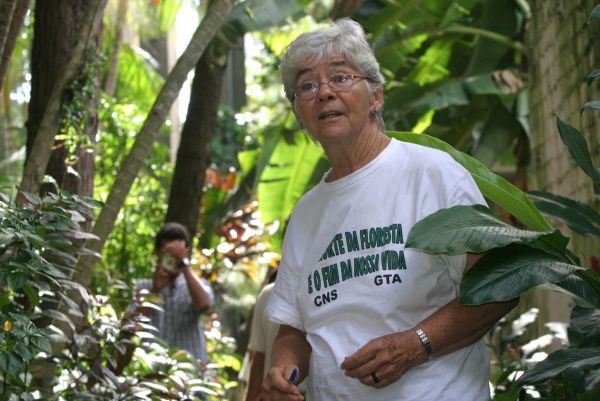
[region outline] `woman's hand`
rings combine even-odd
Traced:
[[[344,360],[341,366],[347,376],[357,378],[363,384],[377,388],[381,388],[395,382],[409,369],[427,361],[427,356],[418,336],[414,331],[410,330],[375,338]]]
[[[268,371],[262,386],[263,391],[262,398],[266,401],[302,401],[304,398],[296,385],[290,382],[290,377],[295,367],[293,366],[273,366]]]

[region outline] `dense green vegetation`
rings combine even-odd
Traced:
[[[86,155],[93,155],[93,193],[76,192],[55,175],[46,175],[42,194],[18,193],[17,185],[24,182],[25,147],[33,135],[28,129],[35,114],[28,110],[32,78],[44,73],[35,69],[32,41],[48,33],[34,30],[34,22],[47,17],[32,3],[13,45],[8,72],[3,78],[1,123],[0,206],[0,399],[121,400],[138,399],[217,400],[238,399],[236,385],[246,339],[245,321],[267,270],[277,265],[284,225],[298,198],[318,181],[328,166],[322,150],[300,130],[282,93],[276,67],[288,41],[331,17],[351,15],[365,26],[387,82],[384,115],[389,135],[443,149],[469,168],[487,199],[513,216],[524,226],[514,227],[495,215],[477,208],[451,209],[431,217],[410,234],[410,245],[433,252],[490,252],[466,277],[461,296],[464,302],[473,303],[510,299],[537,285],[569,293],[576,299],[567,336],[552,332],[563,346],[538,365],[533,352],[543,350],[544,341],[520,355],[515,350],[538,339],[527,338],[524,329],[536,319],[534,310],[500,323],[488,337],[497,368],[491,378],[496,400],[590,400],[598,398],[600,374],[599,336],[600,276],[568,249],[568,240],[545,219],[547,215],[565,221],[575,233],[599,237],[600,217],[594,207],[545,192],[524,193],[496,173],[508,169],[523,172],[529,164],[527,87],[523,75],[527,53],[523,43],[527,20],[533,17],[525,0],[439,0],[365,1],[257,0],[239,1],[212,33],[205,29],[205,53],[214,67],[228,59],[241,39],[247,38],[245,81],[247,101],[241,109],[219,103],[219,93],[200,94],[218,103],[195,105],[202,109],[215,106],[214,124],[183,127],[208,141],[210,150],[188,174],[201,173],[197,196],[187,199],[199,216],[195,223],[194,269],[213,283],[218,303],[205,324],[212,364],[198,371],[186,353],[170,348],[154,335],[146,320],[127,313],[135,279],[150,276],[154,263],[152,238],[159,227],[183,199],[169,199],[174,180],[186,179],[175,170],[185,157],[173,157],[170,141],[176,121],[167,115],[170,92],[179,92],[159,50],[167,45],[180,7],[197,10],[201,21],[209,13],[208,2],[222,7],[228,1],[110,0],[103,14],[102,36],[76,59],[71,78],[59,93],[62,104],[54,117],[54,150],[65,149],[58,160],[67,173],[79,168]],[[577,164],[591,179],[597,196],[600,192],[599,173],[578,130],[557,118],[559,133]],[[96,229],[115,193],[122,197],[106,235]],[[120,359],[128,347],[136,348],[131,361],[124,366]],[[146,152],[131,164],[132,150],[139,146]],[[600,5],[591,12],[590,24],[600,20]],[[600,107],[597,100],[582,106],[588,113]],[[207,88],[198,72],[192,87]],[[595,85],[600,77],[597,71],[590,73],[588,84]],[[124,175],[131,177],[130,185],[118,184]],[[63,15],[58,24],[74,24]],[[89,1],[102,11],[103,1]],[[124,25],[133,39],[125,40]],[[182,84],[189,70],[180,73]],[[187,124],[195,110],[190,107]]]

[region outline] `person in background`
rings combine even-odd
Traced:
[[[183,225],[173,222],[168,222],[160,229],[155,238],[155,253],[157,261],[152,278],[140,279],[136,285],[136,311],[142,313],[150,318],[152,323],[158,330],[158,335],[170,346],[188,351],[195,359],[207,362],[207,355],[201,317],[214,303],[214,297],[212,289],[209,283],[195,274],[192,270],[190,264],[190,258],[191,242],[189,233]],[[160,297],[163,302],[160,306],[162,310],[139,306],[139,302],[142,290],[146,290]]]
[[[281,61],[280,70],[285,92],[299,125],[322,146],[332,166],[317,185],[300,199],[293,212],[286,232],[278,275],[266,309],[267,318],[281,325],[272,349],[272,364],[263,383],[264,401],[299,401],[304,398],[296,385],[310,373],[307,396],[315,400],[422,401],[456,400],[467,401],[489,400],[489,354],[482,337],[497,321],[514,307],[518,301],[471,306],[461,305],[458,299],[459,284],[464,273],[475,261],[476,255],[434,255],[403,247],[406,236],[415,223],[438,210],[458,205],[486,204],[469,173],[445,152],[392,139],[385,135],[382,115],[384,79],[361,26],[350,19],[340,19],[328,26],[301,35],[289,45]]]

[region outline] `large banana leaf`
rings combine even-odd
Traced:
[[[387,131],[387,135],[403,141],[414,143],[442,150],[450,154],[453,158],[470,172],[484,196],[503,208],[517,218],[532,230],[541,231],[547,231],[552,230],[552,226],[548,222],[521,190],[517,188],[501,177],[493,173],[479,161],[455,149],[448,144],[440,140],[427,135],[401,132],[397,132]]]
[[[573,349],[574,348],[561,349],[551,354],[543,361],[539,363],[533,368],[529,370],[518,379],[516,383],[519,386],[538,383],[542,382],[558,375],[571,368],[584,369],[594,367],[600,367],[600,348],[594,347],[589,348]],[[600,374],[597,369],[595,375]]]
[[[516,298],[529,289],[536,286],[547,283],[559,283],[581,268],[558,259],[554,256],[539,249],[519,244],[512,244],[502,248],[495,249],[482,257],[477,262],[464,276],[461,284],[460,295],[461,302],[465,304],[479,304],[491,302],[505,301]]]
[[[285,136],[280,136],[276,146],[263,167],[258,185],[259,208],[264,222],[280,221],[283,225],[288,218],[297,202],[304,193],[318,182],[328,165],[324,156],[324,151],[312,141],[302,131],[297,131],[292,134],[292,138],[286,140]],[[273,243],[277,248],[279,240],[275,238]]]
[[[526,194],[534,203],[539,210],[546,215],[560,220],[567,224],[567,226],[577,233],[588,236],[600,237],[600,214],[587,204],[565,197],[546,192],[538,191],[531,191]]]
[[[443,209],[427,217],[416,224],[409,233],[406,244],[410,248],[415,248],[434,253],[440,253],[459,254],[468,252],[473,253],[482,253],[494,248],[500,248],[512,243],[531,243],[538,240],[546,244],[549,250],[564,251],[568,240],[557,231],[548,230],[543,232],[518,229],[504,222],[486,207],[481,205],[464,206],[460,205],[447,209]]]

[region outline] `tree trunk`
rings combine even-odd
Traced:
[[[112,46],[112,51],[110,57],[108,69],[104,86],[105,93],[109,96],[114,96],[118,74],[118,68],[119,54],[123,38],[123,31],[124,27],[127,22],[128,0],[119,0],[117,11],[115,27],[115,35]]]
[[[28,152],[30,151],[42,118],[53,90],[59,78],[59,74],[64,68],[69,54],[77,41],[83,18],[89,6],[89,2],[81,0],[74,1],[63,0],[52,2],[36,2],[32,59],[32,94],[29,106],[28,137]],[[94,161],[93,153],[78,145],[74,155],[70,154],[63,141],[56,141],[46,169],[46,174],[54,178],[59,188],[84,196],[91,196],[93,192]],[[87,137],[89,142],[93,144],[98,125],[97,108],[99,100],[99,73],[87,76],[90,73],[83,73],[85,63],[89,63],[88,57],[84,57],[79,63],[81,67],[74,85],[70,90],[62,90],[62,105],[72,103],[75,96],[81,97],[83,104],[77,106],[88,111],[86,121],[76,122],[79,134]],[[95,87],[94,93],[85,93],[80,90],[78,82],[84,82],[82,85]],[[100,36],[96,31],[94,47],[98,48]],[[67,164],[66,159],[72,155],[72,161]],[[95,83],[90,86],[87,80],[91,80]],[[59,123],[59,129],[63,125]]]
[[[170,194],[166,220],[178,222],[186,226],[193,237],[195,235],[199,214],[199,206],[203,188],[211,141],[214,135],[216,118],[220,102],[220,96],[207,96],[207,94],[221,94],[226,65],[218,60],[227,60],[226,56],[217,59],[208,48],[204,53],[196,66],[185,124],[182,129],[181,140],[177,153],[177,157]]]
[[[4,78],[8,69],[9,62],[24,20],[26,14],[29,7],[29,0],[0,0],[0,88],[3,87]],[[13,13],[9,13],[11,7]],[[12,3],[12,8],[10,3]]]
[[[129,153],[126,157],[111,189],[105,205],[102,209],[93,229],[93,233],[101,239],[97,241],[87,242],[86,247],[99,253],[112,229],[118,214],[134,181],[150,151],[158,132],[165,120],[169,110],[187,77],[188,72],[193,68],[232,8],[236,0],[217,0],[208,10],[206,15],[197,29],[186,49],[177,62],[164,84]],[[85,286],[89,285],[91,279],[93,266],[96,264],[97,257],[81,256],[79,260],[75,280]],[[207,94],[207,96],[216,96],[216,94]]]
[[[0,54],[2,54],[6,41],[10,27],[16,4],[16,0],[0,0]]]
[[[51,79],[49,75],[48,81],[32,83],[32,99],[47,99],[30,107],[28,126],[27,157],[20,188],[24,192],[37,192],[39,188],[49,161],[55,136],[61,125],[60,119],[61,99],[64,89],[77,72],[84,50],[96,32],[101,22],[104,8],[107,0],[97,0],[88,3],[85,14],[83,18],[74,44],[69,47],[68,60],[62,67],[56,67],[59,72]],[[48,7],[46,16],[55,15],[59,22],[63,16],[52,13],[58,2],[51,3],[42,1],[35,4],[42,8]],[[32,55],[40,51],[39,47],[45,47],[49,36],[44,38],[38,38],[33,50]],[[43,69],[54,71],[52,67],[42,64]],[[56,43],[57,49],[64,44]],[[54,60],[53,63],[60,65],[60,61]],[[35,24],[41,23],[37,17]],[[68,29],[75,29],[72,25]],[[58,26],[53,29],[60,29]],[[63,1],[68,4],[68,0]]]

